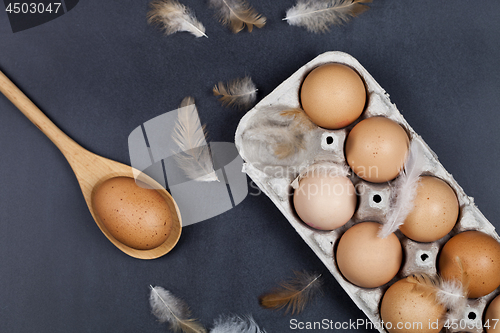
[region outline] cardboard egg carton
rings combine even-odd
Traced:
[[[494,228],[476,207],[472,198],[468,196],[441,164],[435,154],[405,120],[394,104],[390,101],[389,96],[363,67],[350,55],[340,52],[326,52],[304,65],[261,101],[242,118],[236,131],[235,144],[244,162],[243,170],[274,203],[304,240],[324,264],[355,303],[368,317],[380,332],[386,332],[381,323],[379,312],[381,300],[385,291],[392,283],[413,273],[436,274],[436,264],[439,251],[449,238],[460,232],[467,230],[480,230],[500,240]],[[304,136],[307,149],[299,150],[293,156],[282,159],[274,158],[265,136],[259,138],[259,133],[275,133],[279,135],[281,129],[287,129],[276,118],[272,119],[272,114],[279,114],[279,111],[300,107],[299,95],[302,81],[311,70],[325,63],[339,63],[347,65],[356,70],[364,81],[367,91],[367,104],[365,110],[356,123],[365,118],[376,116],[384,116],[397,122],[405,129],[411,139],[421,144],[425,160],[424,174],[436,176],[447,182],[454,190],[457,195],[460,206],[459,220],[452,231],[442,239],[429,243],[419,243],[406,238],[400,231],[396,232],[404,251],[403,265],[395,278],[385,285],[377,288],[369,289],[356,286],[345,279],[340,272],[335,261],[335,251],[337,243],[344,232],[354,224],[365,221],[371,221],[383,223],[389,208],[389,200],[392,190],[391,183],[374,184],[364,181],[351,172],[350,177],[358,192],[358,207],[352,219],[345,225],[332,231],[324,231],[313,229],[300,220],[293,207],[293,192],[292,183],[304,169],[316,163],[329,162],[347,165],[344,156],[344,143],[348,133],[355,123],[346,128],[337,130],[329,130],[318,127],[307,132]],[[499,291],[498,289],[489,295],[476,299],[469,299],[467,308],[463,312],[463,319],[456,329],[450,328],[449,332],[482,332],[481,323],[485,306]]]

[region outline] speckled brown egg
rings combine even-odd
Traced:
[[[424,176],[420,178],[416,196],[414,200],[414,207],[407,217],[403,225],[399,228],[404,235],[413,240],[421,242],[431,242],[440,239],[450,232],[456,224],[459,213],[459,205],[457,197],[452,188],[444,181],[438,178],[430,176]]]
[[[500,296],[496,296],[493,300],[487,307],[483,324],[485,328],[487,333],[500,333]]]
[[[397,177],[405,162],[409,147],[409,139],[404,129],[396,122],[384,117],[370,117],[359,122],[351,131],[346,139],[345,152],[347,162],[356,175],[365,180],[372,182],[379,183],[389,181]]]
[[[401,243],[394,233],[385,238],[377,237],[381,224],[373,222],[363,222],[355,225],[348,229],[342,236],[338,244],[336,255],[337,264],[340,271],[345,278],[352,283],[358,286],[366,288],[375,288],[383,285],[391,280],[397,273],[402,263],[403,256]]]
[[[356,71],[350,67],[339,63],[330,63],[318,67],[313,70],[307,75],[302,84],[300,93],[300,97],[302,108],[314,123],[321,127],[329,129],[338,129],[347,126],[352,123],[360,116],[364,109],[366,101],[366,89],[363,81]]]
[[[439,256],[439,272],[443,278],[461,280],[462,272],[459,266],[459,260],[470,279],[469,292],[469,298],[476,298],[486,295],[490,293],[500,286],[500,244],[492,237],[480,231],[465,231],[454,236],[444,245]]]
[[[148,189],[137,185],[133,178],[125,177],[118,177],[107,180],[98,187],[93,196],[93,204],[101,221],[112,236],[122,243],[130,247],[141,250],[145,250],[155,248],[164,243],[170,233],[172,222],[171,213],[167,204],[163,197],[155,189]]]
[[[390,286],[383,296],[380,309],[380,314],[386,328],[389,333],[408,333],[439,332],[444,325],[444,321],[441,320],[446,312],[446,308],[435,301],[435,295],[423,295],[422,292],[416,291],[413,284],[404,279],[402,279]]]

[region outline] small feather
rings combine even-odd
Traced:
[[[457,280],[451,279],[453,280],[442,280],[440,285],[440,289],[437,293],[436,297],[439,303],[443,304],[446,308],[450,309],[457,308],[464,308],[467,302],[467,296],[463,294],[465,293],[461,282]]]
[[[295,108],[287,110],[281,112],[280,115],[284,117],[292,117],[293,119],[293,127],[296,128],[300,128],[306,130],[312,130],[318,127],[310,120],[310,119],[302,109],[298,108]]]
[[[438,303],[442,305],[451,312],[461,312],[467,304],[467,289],[468,279],[467,274],[462,271],[462,279],[466,279],[462,282],[454,279],[445,279],[440,276],[436,276],[432,277],[426,274],[415,275],[407,277],[407,281],[414,284],[414,291],[419,292],[424,297],[433,297],[436,301]]]
[[[213,89],[213,94],[216,96],[220,96],[219,100],[221,101],[224,106],[236,106],[243,109],[244,108],[248,109],[253,103],[256,99],[257,89],[255,85],[252,81],[250,77],[246,76],[247,77],[235,79],[226,85],[222,82],[219,82]]]
[[[378,236],[381,238],[385,238],[397,230],[404,222],[409,213],[414,209],[414,201],[419,183],[420,176],[423,171],[425,164],[424,152],[421,144],[415,140],[412,140],[409,151],[409,155],[405,164],[404,169],[394,183],[394,187],[390,199],[390,208],[386,217],[386,221],[380,229]]]
[[[266,18],[260,15],[243,0],[209,0],[210,6],[216,10],[219,18],[223,25],[228,25],[233,33],[237,33],[244,29],[245,25],[247,26],[249,32],[251,32],[254,26],[261,28],[266,24]]]
[[[151,10],[148,13],[148,23],[158,25],[161,29],[165,30],[165,34],[170,35],[177,32],[182,31],[190,32],[197,37],[206,36],[205,31],[205,27],[196,18],[189,8],[175,0],[155,0],[150,3]]]
[[[265,331],[260,329],[253,317],[249,316],[244,318],[238,316],[222,317],[215,321],[214,326],[210,331],[210,333],[265,333]]]
[[[411,283],[414,284],[413,291],[419,293],[423,297],[431,297],[435,298],[437,293],[439,290],[439,279],[436,277],[432,277],[426,274],[420,274],[408,276],[406,280]]]
[[[459,268],[461,275],[460,281],[462,285],[463,293],[464,296],[468,296],[469,292],[470,281],[470,277],[466,269],[463,265],[463,263],[461,259],[457,256],[455,259]]]
[[[193,180],[206,182],[213,181],[219,181],[214,169],[209,147],[206,141],[206,135],[205,126],[201,126],[196,106],[192,97],[186,97],[182,102],[178,110],[177,121],[172,136],[173,140],[179,146],[179,151],[174,157],[179,167],[183,170],[187,177]]]
[[[331,25],[339,25],[348,21],[354,17],[370,8],[362,4],[371,2],[371,0],[298,0],[297,4],[287,10],[285,20],[291,25],[305,27],[309,32],[319,33],[328,31]]]
[[[157,286],[156,287],[150,286],[151,290],[149,302],[152,309],[152,313],[156,316],[161,323],[168,322],[170,325],[170,329],[175,332],[194,333],[206,333],[206,330],[197,320],[190,318],[191,314],[187,304],[182,300],[176,297],[169,291],[161,287]]]
[[[291,118],[291,122],[289,122],[287,129],[274,145],[274,153],[278,159],[285,159],[297,153],[298,151],[306,149],[304,137],[304,133],[312,130],[317,127],[309,118],[302,109],[296,108],[283,111],[279,114],[283,117],[287,117]]]
[[[446,280],[442,283],[444,284],[443,288],[446,292],[444,296],[440,296],[443,298],[443,302],[447,302],[451,307],[446,315],[446,319],[451,323],[458,322],[462,319],[467,306],[468,295],[469,291],[470,277],[467,272],[460,258],[457,256],[455,259],[459,268],[461,274],[459,281],[454,279],[450,280]]]
[[[320,290],[321,284],[320,276],[322,274],[316,275],[305,272],[295,272],[295,278],[281,283],[279,287],[268,293],[261,295],[259,299],[261,306],[265,308],[278,310],[285,308],[285,313],[289,313],[290,309],[292,314],[299,313],[304,309],[306,305],[316,293]]]

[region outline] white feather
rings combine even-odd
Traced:
[[[174,296],[170,291],[158,286],[154,287],[150,285],[151,291],[149,300],[152,312],[158,319],[161,323],[168,322],[170,325],[172,330],[176,332],[179,331],[197,333],[204,333],[207,331],[196,321],[189,318],[190,312],[186,303],[182,300]]]
[[[414,201],[416,194],[420,175],[423,171],[426,162],[421,144],[417,140],[412,140],[409,150],[409,154],[405,164],[404,169],[394,183],[394,187],[390,199],[390,208],[386,217],[386,221],[381,228],[378,235],[381,238],[385,238],[398,229],[404,222],[409,213],[413,210],[414,205]]]
[[[223,105],[232,106],[237,106],[241,108],[249,108],[253,104],[256,99],[257,93],[257,89],[250,77],[246,76],[247,77],[235,79],[226,85],[222,82],[220,82],[213,88],[213,92],[215,96],[221,96],[219,99]]]
[[[463,310],[467,303],[467,295],[465,291],[461,282],[455,279],[449,280],[441,279],[439,290],[436,295],[436,299],[444,306],[449,309],[454,309]]]
[[[179,151],[174,157],[179,167],[183,170],[187,177],[193,180],[206,182],[213,181],[219,181],[214,169],[209,148],[206,139],[206,133],[204,128],[201,124],[194,101],[191,97],[187,97],[182,101],[181,106],[178,110],[177,121],[172,136],[173,140],[179,146]]]
[[[210,332],[211,333],[265,333],[265,331],[261,330],[255,321],[251,316],[244,318],[238,316],[234,316],[224,317],[221,316],[218,320],[215,321],[214,326]]]
[[[246,25],[250,33],[253,29],[253,25],[261,29],[266,23],[266,18],[259,14],[243,0],[209,0],[210,6],[215,9],[220,20],[224,25],[228,25],[233,33],[237,33],[244,29],[245,25]]]
[[[175,0],[155,0],[150,3],[151,10],[148,14],[148,22],[159,25],[165,32],[168,35],[181,31],[189,32],[197,37],[201,37],[203,36],[208,37],[205,33],[205,28],[201,22],[199,22],[189,8]]]
[[[290,25],[294,25],[304,27],[311,32],[318,33],[327,31],[331,25],[338,25],[348,21],[353,17],[368,9],[369,8],[361,3],[371,2],[371,0],[298,0],[297,4],[287,10],[285,19]]]

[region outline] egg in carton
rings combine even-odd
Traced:
[[[473,198],[469,197],[440,163],[437,156],[405,120],[387,94],[366,70],[350,55],[340,52],[327,52],[320,55],[299,69],[262,100],[241,119],[235,134],[235,144],[244,161],[243,170],[273,202],[323,263],[355,303],[368,317],[379,331],[386,332],[380,316],[380,304],[385,291],[395,282],[411,274],[422,273],[437,275],[436,265],[440,250],[449,239],[462,231],[471,230],[481,231],[500,241],[493,227],[474,204]],[[403,247],[403,263],[397,274],[391,281],[377,288],[363,288],[353,284],[344,278],[336,263],[335,250],[343,233],[358,222],[371,221],[384,223],[390,208],[391,193],[395,190],[390,182],[372,184],[351,173],[350,178],[356,189],[358,204],[355,214],[345,225],[330,231],[318,230],[304,223],[297,214],[293,205],[293,186],[297,187],[298,178],[307,168],[324,163],[333,163],[347,166],[344,151],[346,139],[353,126],[361,120],[378,116],[389,118],[403,127],[411,141],[420,146],[418,157],[423,160],[422,174],[434,176],[443,180],[455,191],[460,209],[458,220],[452,231],[439,240],[427,243],[416,242],[406,237],[399,230],[395,233]],[[365,108],[358,121],[344,128],[329,130],[303,121],[291,126],[290,117],[283,116],[283,111],[292,112],[301,107],[299,94],[303,80],[314,69],[329,62],[347,65],[358,73],[364,82],[367,100]],[[489,294],[475,299],[468,299],[467,305],[458,315],[461,325],[446,328],[451,332],[465,331],[474,333],[483,331],[481,322],[486,305],[499,292],[498,288]]]

